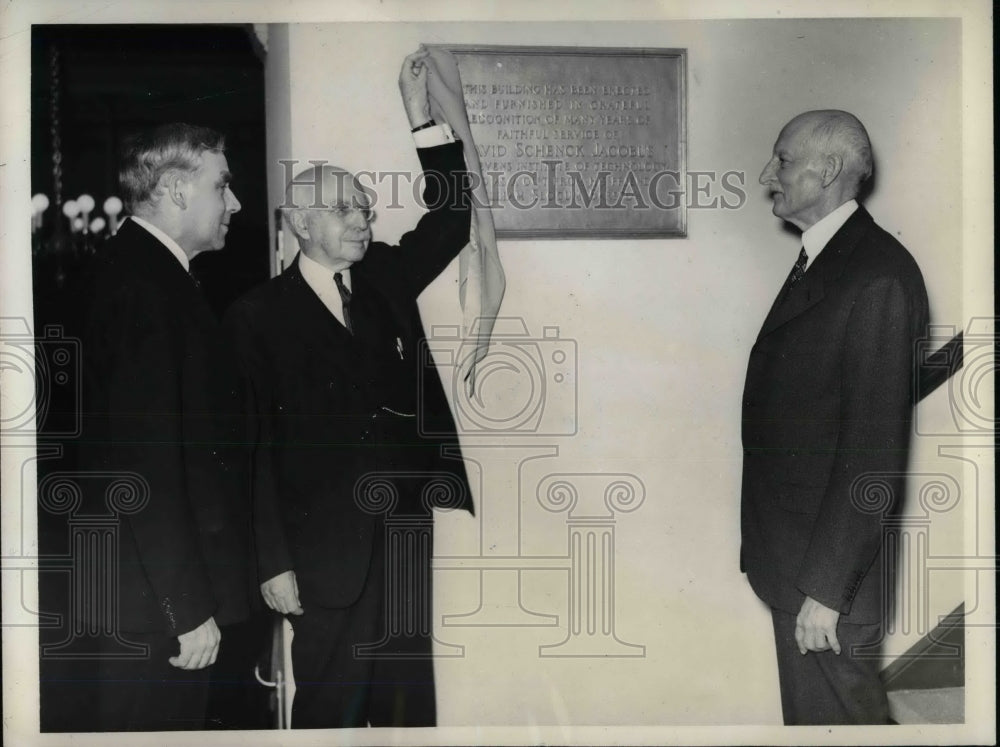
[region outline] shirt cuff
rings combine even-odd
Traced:
[[[451,127],[446,123],[442,123],[431,127],[419,130],[411,135],[417,148],[427,148],[455,142],[457,139]]]

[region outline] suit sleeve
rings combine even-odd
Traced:
[[[797,582],[799,590],[830,608],[849,614],[856,591],[872,564],[883,540],[883,522],[891,506],[866,503],[861,479],[875,475],[894,504],[903,499],[912,409],[912,370],[914,336],[919,327],[920,303],[898,278],[878,278],[862,289],[855,301],[847,324],[841,383],[841,410],[835,462]]]
[[[390,247],[384,244],[373,244],[363,263],[365,270],[377,278],[380,284],[393,286],[392,292],[414,300],[448,265],[469,242],[471,219],[471,198],[461,142],[457,142],[430,148],[418,149],[424,180],[422,200],[428,211],[420,220],[415,228],[402,236],[398,246]]]
[[[215,613],[215,602],[210,579],[200,547],[198,517],[192,505],[187,483],[183,418],[183,387],[184,349],[171,317],[171,310],[160,300],[133,292],[104,320],[106,339],[110,340],[106,361],[110,447],[114,451],[116,468],[134,471],[149,485],[148,503],[139,510],[122,518],[131,528],[143,571],[157,598],[158,605],[164,617],[166,634],[174,636],[193,630]]]
[[[273,461],[274,434],[269,381],[266,365],[254,340],[252,318],[245,303],[239,302],[225,315],[224,328],[236,351],[243,384],[248,420],[248,435],[252,451],[252,518],[257,558],[258,579],[263,582],[294,568],[280,512]]]

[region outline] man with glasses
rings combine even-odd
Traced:
[[[371,240],[374,215],[368,196],[348,171],[318,164],[294,176],[285,192],[284,219],[301,249],[290,269],[236,303],[226,321],[237,344],[253,405],[255,437],[253,492],[259,575],[264,601],[293,624],[292,663],[296,685],[291,724],[296,728],[436,725],[436,715],[430,629],[431,501],[425,499],[435,485],[452,487],[448,506],[473,509],[462,460],[443,459],[441,445],[456,438],[425,439],[418,430],[417,406],[435,433],[456,431],[438,376],[419,376],[418,343],[423,333],[415,299],[469,241],[471,217],[462,147],[447,124],[432,121],[426,83],[433,64],[421,50],[405,59],[399,83],[424,172],[426,214],[396,247]],[[422,540],[414,546],[397,547],[386,525],[386,518],[404,519]]]

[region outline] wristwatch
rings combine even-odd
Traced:
[[[433,118],[427,121],[427,122],[416,127],[411,130],[411,134],[437,125]]]

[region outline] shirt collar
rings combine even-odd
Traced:
[[[333,281],[334,272],[316,261],[308,257],[304,252],[299,251],[299,269],[307,284],[318,292],[323,288],[328,287]],[[341,271],[342,279],[348,290],[352,290],[350,268]]]
[[[805,231],[802,235],[802,246],[805,250],[809,258],[807,268],[811,265],[818,255],[849,218],[859,207],[855,199],[851,199],[840,206]]]
[[[186,272],[190,272],[190,262],[188,257],[184,251],[173,239],[160,229],[149,222],[133,215],[128,218],[146,230],[161,242],[175,257],[181,264]]]

